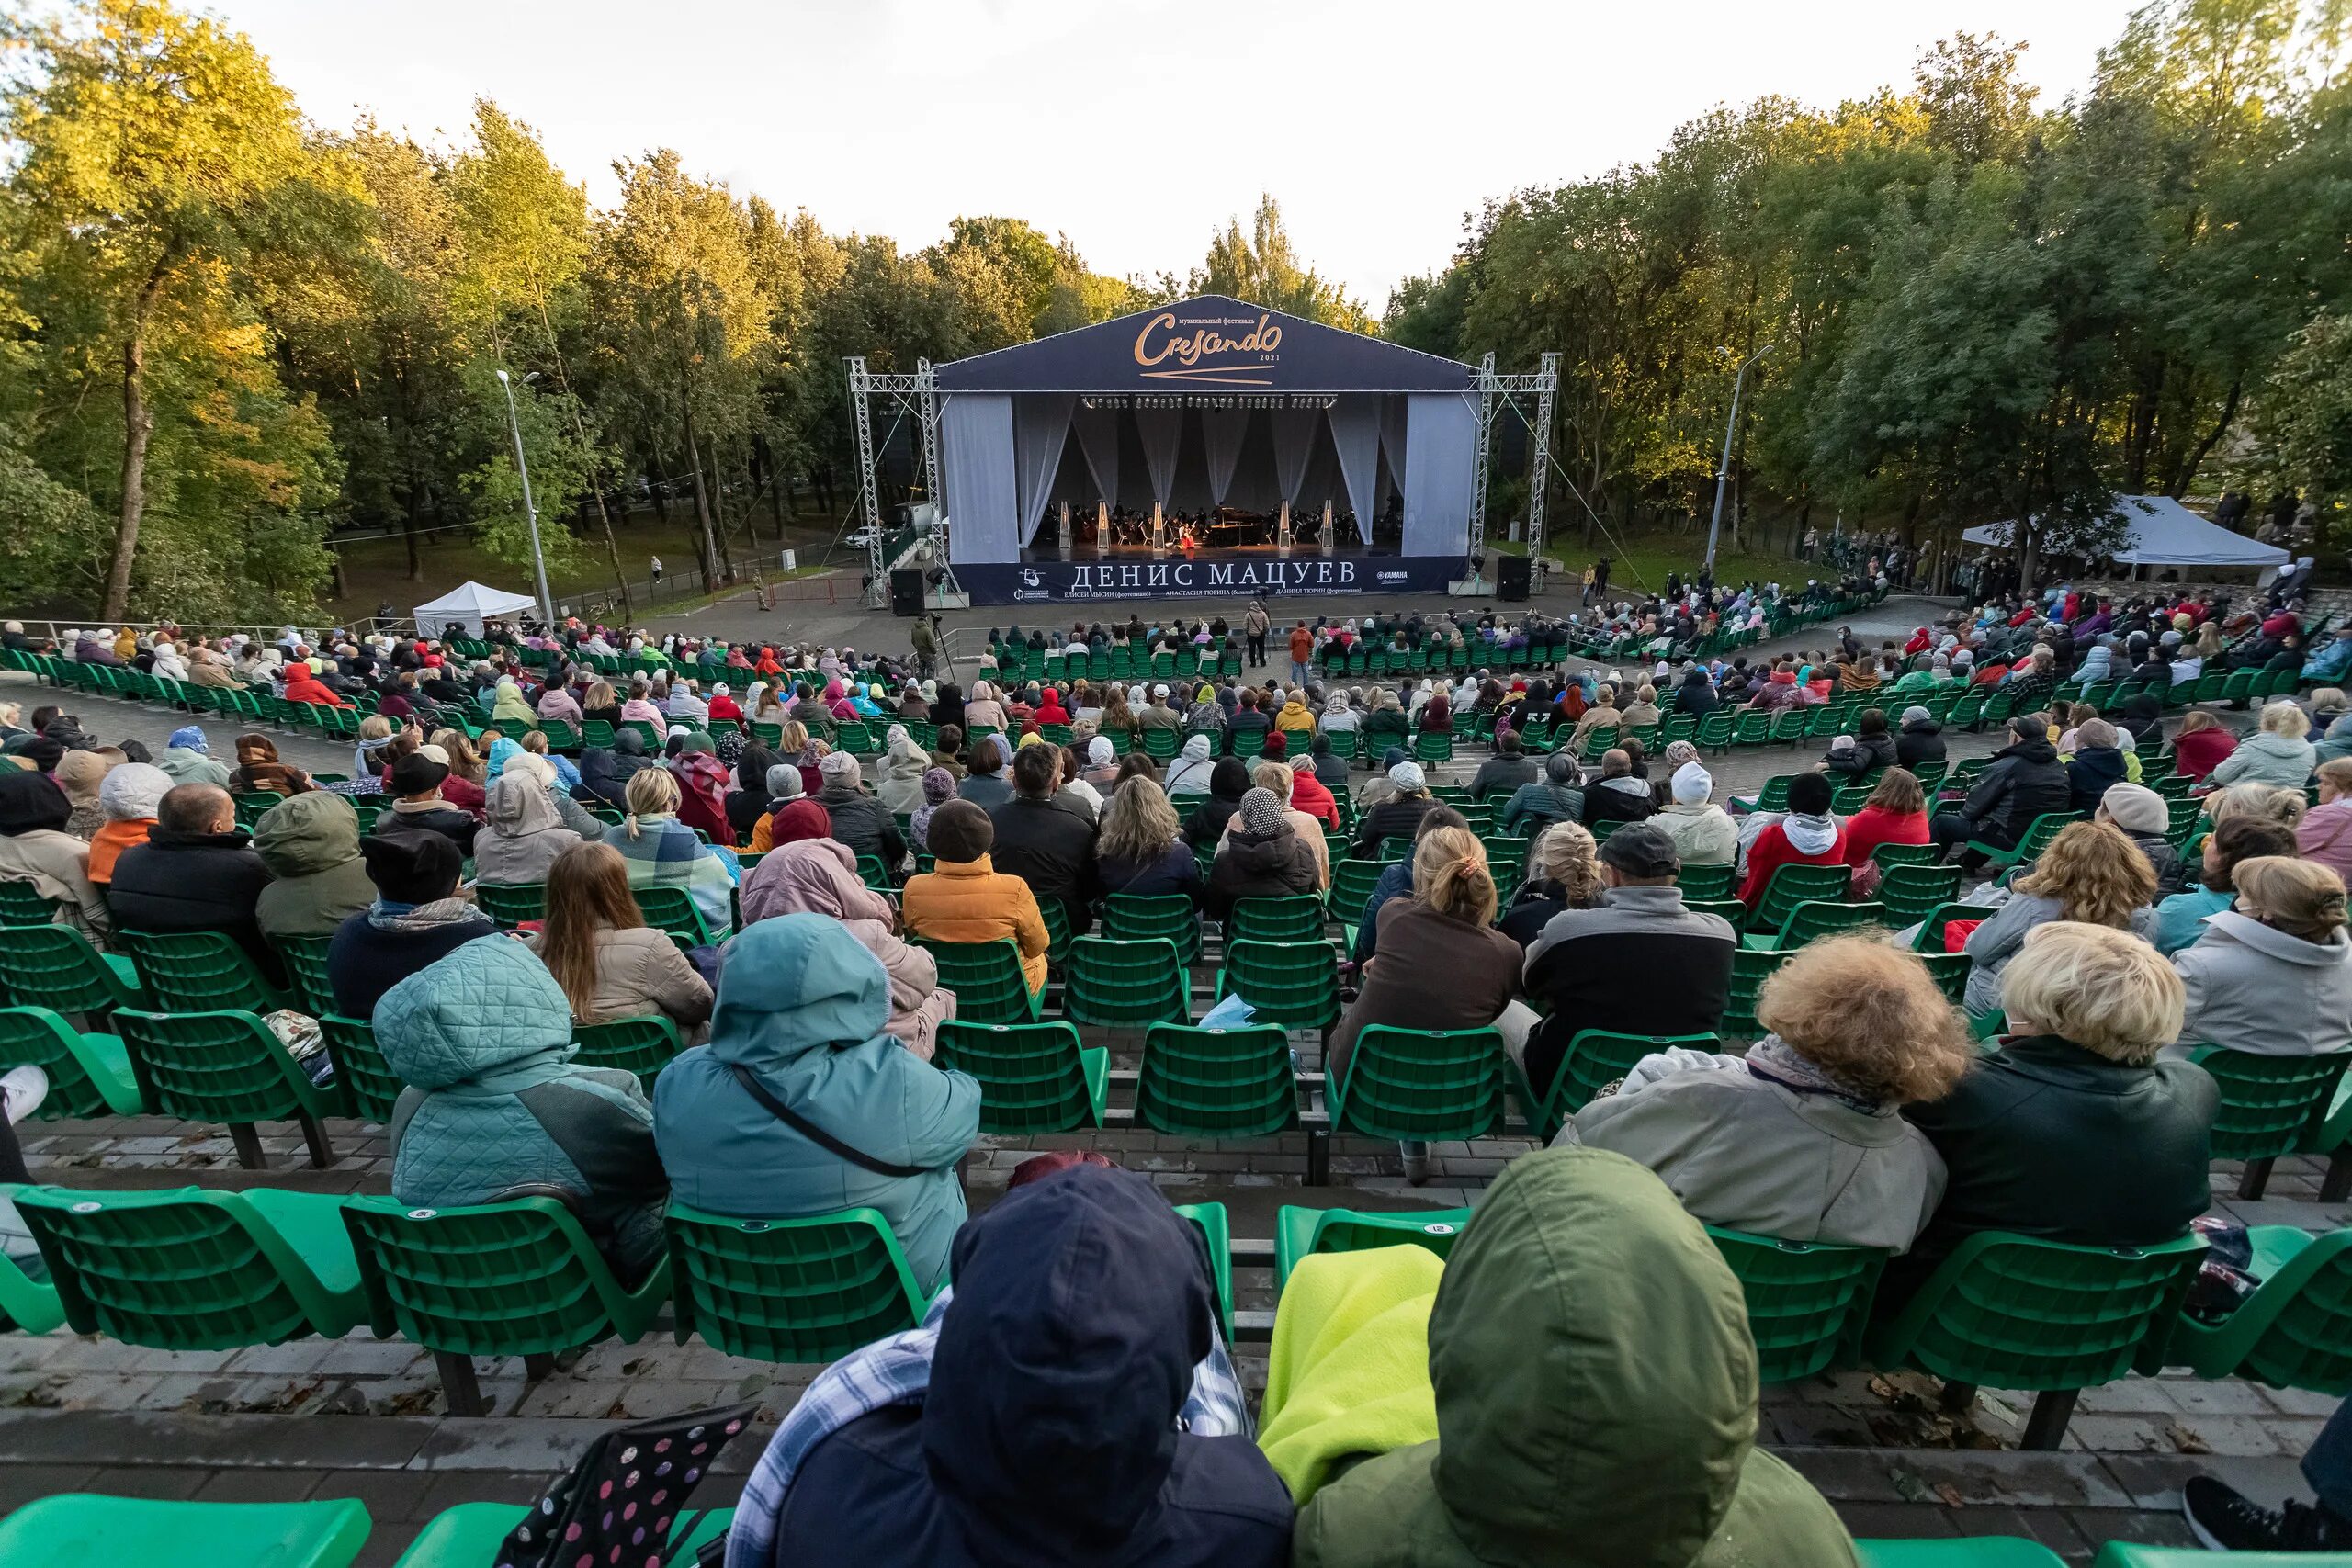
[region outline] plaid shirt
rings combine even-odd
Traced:
[[[793,1480],[819,1442],[865,1416],[893,1405],[920,1403],[924,1395],[942,1320],[952,1299],[952,1287],[942,1287],[919,1327],[876,1341],[834,1363],[814,1381],[775,1433],[744,1488],[727,1537],[725,1568],[781,1568],[776,1552],[776,1528]],[[1196,1436],[1252,1436],[1240,1382],[1213,1318],[1211,1352],[1194,1369],[1192,1389],[1177,1419],[1178,1429]]]

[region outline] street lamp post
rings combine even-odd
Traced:
[[[495,372],[506,397],[511,432],[528,525],[542,623],[552,633],[555,618],[541,545],[537,509],[532,498],[523,442],[509,372],[502,367]]]
[[[1717,477],[1717,483],[1703,569],[1711,575],[1713,571],[1730,457],[1735,435],[1745,373],[1772,348],[1768,343],[1758,349],[1740,364],[1736,374],[1734,392]]]

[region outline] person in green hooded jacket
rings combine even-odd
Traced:
[[[348,917],[367,911],[378,896],[362,857],[357,816],[349,797],[333,792],[312,791],[288,797],[265,813],[255,824],[252,843],[274,878],[259,893],[256,908],[258,924],[265,937],[331,936]]]
[[[1757,1446],[1757,1359],[1740,1286],[1702,1229],[1652,1172],[1612,1152],[1573,1146],[1525,1155],[1504,1170],[1450,1254],[1428,1323],[1428,1371],[1434,1393],[1434,1438],[1363,1459],[1304,1500],[1294,1532],[1294,1568],[1853,1568],[1855,1549],[1830,1505],[1797,1473]]]

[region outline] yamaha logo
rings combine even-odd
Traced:
[[[1024,567],[1022,571],[1022,580],[1023,587],[1035,588],[1042,585],[1042,580],[1038,571],[1033,567]]]

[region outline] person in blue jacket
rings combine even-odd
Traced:
[[[967,1212],[956,1166],[978,1132],[980,1086],[967,1074],[934,1067],[886,1032],[891,1006],[889,978],[881,964],[846,928],[820,915],[795,914],[756,922],[735,937],[726,951],[709,1043],[683,1052],[660,1074],[653,1098],[655,1136],[676,1201],[696,1208],[741,1217],[797,1218],[871,1206],[889,1222],[919,1284],[928,1292],[944,1279],[950,1244]],[[831,1151],[778,1118],[735,1074],[739,1066],[784,1107],[875,1164],[916,1169],[913,1175],[887,1175]]]

